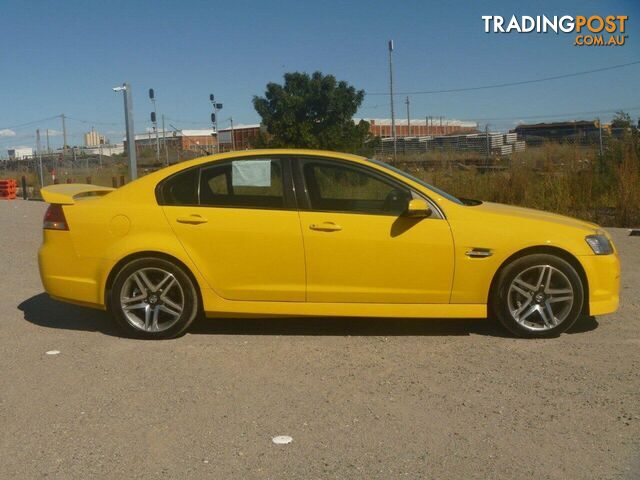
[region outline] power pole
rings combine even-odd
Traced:
[[[233,119],[234,118],[230,117],[231,136],[232,146],[232,151],[235,151],[235,141],[234,128]]]
[[[408,128],[407,133],[408,136],[411,136],[411,132],[410,113],[410,103],[408,95],[405,100],[407,112],[407,124]]]
[[[40,131],[38,128],[36,131],[36,153],[38,158],[39,170],[39,175],[40,183],[41,187],[44,187],[44,182],[43,169],[41,151],[41,142]]]
[[[599,136],[599,153],[601,158],[603,155],[603,143],[602,130],[602,126],[600,118],[598,118]]]
[[[47,148],[46,150],[48,155],[50,153],[50,149],[49,134],[49,129],[46,129],[46,141]]]
[[[485,124],[486,145],[486,151],[485,164],[487,165],[489,164],[490,146],[490,142],[488,130],[488,124]]]
[[[393,82],[393,67],[392,54],[394,49],[394,45],[393,40],[389,40],[388,44],[389,58],[389,70],[390,80],[389,84],[390,88],[390,102],[391,124],[391,133],[393,137],[393,158],[395,163],[397,156],[397,139],[395,122],[394,105]]]
[[[63,159],[65,155],[66,157],[67,147],[67,135],[65,119],[65,115],[61,114],[62,125],[63,135]]]

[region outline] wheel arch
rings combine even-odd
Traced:
[[[533,246],[518,251],[513,254],[504,260],[493,276],[488,293],[487,304],[491,309],[492,298],[502,272],[509,264],[518,259],[533,254],[547,254],[556,256],[568,262],[577,272],[583,284],[584,292],[582,313],[589,316],[589,287],[588,278],[584,269],[578,258],[566,250],[559,247],[551,246]]]
[[[107,277],[104,290],[105,306],[108,311],[110,308],[110,291],[119,272],[124,266],[132,261],[143,258],[155,258],[165,260],[173,263],[184,271],[186,275],[190,278],[194,285],[197,294],[200,311],[204,311],[203,306],[202,294],[200,285],[190,268],[182,261],[176,257],[166,253],[148,250],[132,253],[119,260],[111,269]]]

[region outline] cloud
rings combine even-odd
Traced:
[[[14,137],[16,136],[16,132],[10,129],[1,129],[0,132],[0,137]]]

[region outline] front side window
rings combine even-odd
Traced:
[[[279,159],[258,158],[250,159],[235,160],[218,165],[202,168],[200,178],[200,205],[205,206],[225,206],[265,208],[284,208],[285,204],[283,184],[282,166]]]
[[[394,215],[400,215],[405,211],[411,196],[409,189],[361,169],[335,163],[310,161],[304,163],[303,172],[304,179],[309,195],[312,210]]]

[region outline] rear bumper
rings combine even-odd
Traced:
[[[38,251],[38,262],[41,281],[46,292],[53,298],[89,307],[104,309],[104,305],[101,299],[100,288],[96,279],[101,277],[96,274],[99,270],[99,260],[93,259],[79,259],[74,251],[67,231],[59,231],[45,230],[43,244]]]
[[[620,279],[620,262],[617,253],[610,255],[591,255],[578,257],[586,273],[589,287],[589,311],[590,315],[600,315],[612,313],[618,309],[619,303]]]

